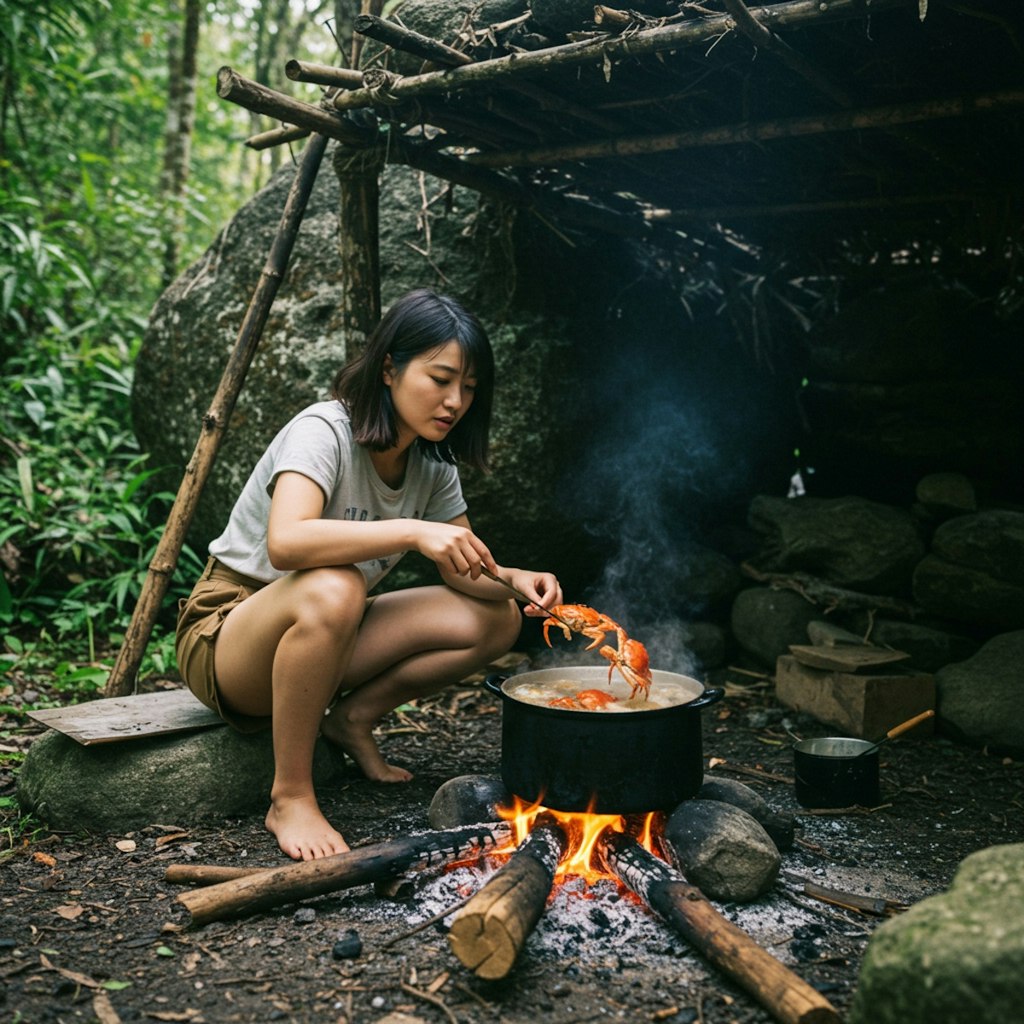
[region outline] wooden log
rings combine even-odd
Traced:
[[[134,689],[135,678],[205,483],[210,473],[246,374],[257,347],[272,304],[285,273],[289,259],[327,143],[326,136],[315,136],[307,146],[284,208],[278,229],[211,404],[202,420],[200,435],[169,513],[166,525],[151,562],[123,642],[105,688],[106,697],[124,696]]]
[[[285,66],[285,73],[290,80],[349,89],[361,88],[362,83],[362,73],[355,70],[330,66],[317,63],[302,61],[293,59],[288,61]]]
[[[687,883],[681,875],[624,834],[606,831],[598,842],[598,851],[608,870],[642,898],[664,920],[710,962],[742,987],[783,1024],[839,1024],[840,1015],[824,996],[761,947],[748,935],[718,912],[699,889]]]
[[[872,129],[887,130],[900,125],[1008,110],[1024,105],[1024,90],[1006,90],[972,97],[957,97],[857,110],[848,110],[827,114],[783,118],[760,122],[742,122],[702,129],[615,138],[590,142],[473,154],[466,157],[467,161],[483,166],[502,167],[538,166],[585,160],[603,159],[680,150],[802,137],[838,132]]]
[[[309,130],[301,127],[286,127],[274,129],[252,136],[245,140],[245,146],[254,150],[258,151],[289,143],[307,137],[311,134]]]
[[[490,980],[500,979],[508,974],[542,913],[552,886],[554,875],[567,844],[566,832],[555,820],[542,815],[534,824],[529,834],[509,860],[455,916],[448,934],[450,946],[461,962],[479,977]]]
[[[427,869],[493,849],[508,841],[511,827],[505,823],[491,823],[416,834],[393,840],[371,844],[329,857],[282,866],[180,894],[176,898],[189,912],[194,925],[255,912],[346,888],[399,876],[407,871]]]
[[[361,15],[356,18],[354,25],[355,31],[397,49],[429,61],[446,66],[457,66],[474,62],[471,56],[432,38],[406,28],[398,23],[370,15]]]
[[[257,874],[264,871],[275,870],[271,868],[247,867],[236,867],[216,865],[184,864],[170,864],[165,870],[164,881],[175,884],[193,884],[202,886],[211,885]]]
[[[517,52],[501,57],[402,79],[400,86],[402,100],[414,96],[452,92],[484,82],[510,86],[512,79],[522,75],[534,75],[558,67],[570,67],[638,57],[686,47],[712,43],[735,28],[731,14],[722,14],[690,19],[681,22],[617,36],[602,34],[594,38],[529,52]],[[827,5],[815,0],[794,0],[758,9],[770,28],[794,28],[864,17],[863,0],[832,0]],[[906,7],[907,0],[872,0],[871,9],[874,14],[887,9]],[[335,103],[340,109],[345,109],[350,95],[340,94]],[[364,95],[362,105],[370,105],[370,99]]]

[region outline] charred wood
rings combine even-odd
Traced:
[[[556,868],[567,846],[566,833],[558,823],[542,816],[534,824],[529,834],[509,860],[458,913],[452,923],[448,937],[452,950],[462,963],[479,977],[491,980],[503,978],[508,974],[541,915],[550,892]]]
[[[501,845],[508,840],[510,829],[506,823],[492,823],[418,834],[368,845],[326,858],[287,865],[231,880],[179,895],[177,899],[189,912],[194,925],[259,911],[349,887],[397,877],[411,870],[421,870],[473,856]]]
[[[172,864],[165,869],[164,881],[175,884],[193,884],[202,886],[215,884],[253,875],[271,869],[254,867],[236,867],[216,865]]]
[[[639,896],[704,957],[745,989],[783,1024],[839,1024],[839,1013],[820,993],[761,947],[747,934],[730,922],[715,909],[700,890],[686,882],[683,876],[623,834],[606,831],[597,846],[608,870]]]

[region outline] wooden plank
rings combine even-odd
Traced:
[[[56,730],[84,745],[97,744],[164,734],[169,734],[226,724],[215,712],[207,708],[188,689],[175,689],[123,697],[103,698],[67,707],[30,711],[27,715],[34,720]]]
[[[871,646],[842,646],[828,647],[801,645],[790,645],[791,654],[803,664],[815,668],[847,672],[855,672],[862,669],[886,665],[906,660],[910,657],[906,652]]]

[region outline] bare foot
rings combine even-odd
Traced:
[[[265,820],[266,828],[275,835],[282,851],[295,860],[311,860],[349,851],[349,847],[340,833],[332,827],[323,815],[313,796],[273,800]]]
[[[394,783],[409,782],[413,777],[412,773],[401,767],[389,764],[384,759],[372,735],[372,730],[368,727],[345,721],[344,716],[336,711],[326,717],[321,728],[321,734],[329,741],[336,744],[350,756],[369,780],[377,782]]]

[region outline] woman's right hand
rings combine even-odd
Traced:
[[[498,568],[487,546],[472,530],[465,516],[461,516],[447,523],[419,521],[416,549],[426,557],[434,561],[442,573],[451,573],[477,580],[483,567],[495,573]]]

